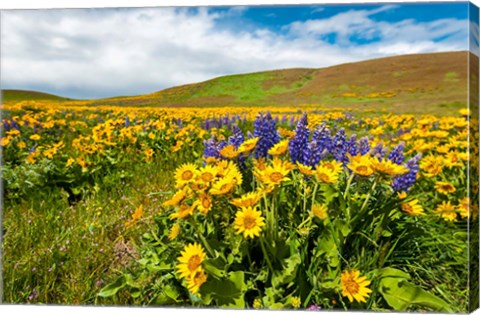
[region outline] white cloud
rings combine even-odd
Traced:
[[[325,19],[296,22],[285,27],[285,33],[276,33],[267,29],[245,30],[234,31],[218,27],[216,21],[220,18],[241,16],[245,9],[241,7],[221,13],[204,9],[199,10],[167,8],[52,10],[2,11],[2,87],[7,88],[32,88],[77,97],[101,97],[147,93],[171,86],[200,81],[221,75],[293,67],[322,67],[346,62],[398,54],[467,49],[467,21],[446,19],[425,23],[408,20],[393,23],[373,21],[372,15],[394,7],[385,5],[379,9],[347,11]],[[378,42],[358,45],[351,36],[364,39],[379,38]],[[324,37],[334,33],[339,41],[334,44],[330,43]],[[441,43],[434,42],[441,37]]]

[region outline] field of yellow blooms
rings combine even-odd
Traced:
[[[63,103],[24,102],[5,105],[2,110],[3,247],[4,303],[21,303],[151,305],[269,309],[348,310],[363,309],[374,310],[464,312],[475,306],[475,289],[469,290],[470,265],[469,256],[469,227],[478,226],[478,157],[477,124],[466,109],[448,116],[394,114],[344,109],[324,109],[312,106],[297,108],[164,108],[67,105]]]

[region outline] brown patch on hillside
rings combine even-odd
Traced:
[[[450,83],[446,84],[444,80],[446,74],[452,72],[457,73],[459,78],[464,78],[457,82],[456,86],[465,89],[461,81],[466,80],[467,74],[467,52],[451,52],[447,53],[423,54],[398,56],[371,60],[347,64],[321,69],[317,73],[314,79],[303,90],[318,93],[334,93],[338,86],[344,85],[364,87],[379,91],[390,90],[404,90],[410,88],[418,88],[429,89],[437,87],[453,87]]]

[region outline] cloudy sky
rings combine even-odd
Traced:
[[[293,67],[323,67],[342,63],[394,55],[417,53],[468,50],[468,3],[406,4],[362,5],[340,4],[333,5],[177,8],[17,10],[2,11],[1,20],[1,80],[2,88],[33,89],[75,98],[94,98],[147,93],[182,84],[197,82],[223,75]]]

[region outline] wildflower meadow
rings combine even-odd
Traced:
[[[24,101],[4,105],[2,113],[3,253],[4,303],[99,305],[147,305],[177,307],[210,307],[252,309],[278,309],[467,312],[479,297],[474,285],[469,247],[479,241],[469,237],[469,229],[478,225],[478,131],[478,120],[466,109],[436,114],[398,114],[354,108],[325,108],[321,106],[166,108],[123,106],[90,106],[50,101]]]

